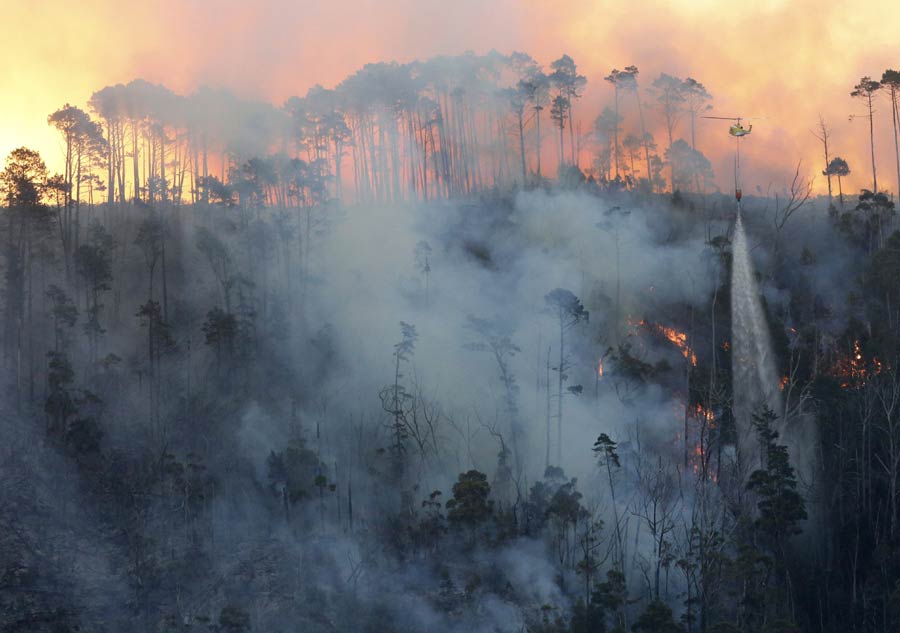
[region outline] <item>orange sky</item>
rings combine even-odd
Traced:
[[[149,0],[143,3],[120,0],[6,0],[0,36],[8,51],[0,69],[0,155],[21,144],[39,149],[52,168],[59,168],[61,152],[58,136],[46,125],[46,116],[67,101],[84,107],[92,92],[106,85],[141,77],[187,94],[202,83],[278,103],[318,82],[329,87],[368,61],[408,60],[440,54],[524,50],[545,64],[565,52],[572,56],[590,83],[575,112],[585,128],[612,94],[602,77],[612,68],[636,63],[645,85],[661,71],[701,80],[714,95],[716,114],[765,115],[745,144],[745,190],[783,186],[787,170],[802,157],[807,173],[822,169],[819,145],[810,133],[820,111],[833,129],[833,151],[847,158],[853,173],[844,191],[871,184],[866,122],[848,122],[848,114],[862,110],[847,94],[863,73],[878,78],[886,67],[900,68],[900,2],[851,2],[832,0],[761,0],[743,5],[715,0],[602,1],[592,0],[355,0]],[[704,121],[698,134],[698,146],[713,160],[718,182],[725,190],[731,187],[731,144],[724,127]],[[879,185],[897,191],[890,112],[884,99],[876,116]]]

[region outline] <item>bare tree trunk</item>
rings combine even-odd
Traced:
[[[77,154],[76,185],[75,212],[74,233],[74,247],[77,252],[80,242],[80,201],[81,191],[82,169],[82,151],[80,147]]]
[[[138,201],[140,198],[140,183],[139,164],[140,154],[138,149],[137,126],[137,122],[132,119],[131,122],[132,144],[133,161],[133,200]]]
[[[827,178],[827,184],[829,200],[830,205],[832,201],[832,185],[831,174],[828,168],[830,163],[830,159],[828,147],[828,142],[829,132],[825,124],[824,120],[820,115],[819,120],[819,127],[821,135],[817,137],[823,142],[824,149],[825,167],[824,171]]]
[[[519,109],[517,118],[520,146],[520,155],[522,171],[522,187],[526,189],[527,183],[527,172],[525,152],[524,130],[523,111]]]
[[[565,119],[563,115],[559,122],[559,166],[560,168],[564,166],[565,157],[564,152],[564,125]]]
[[[572,98],[570,95],[568,108],[569,114],[570,149],[571,152],[572,164],[577,166],[577,156],[574,132],[573,105]]]
[[[166,251],[166,238],[165,221],[161,218],[163,228],[161,238],[161,267],[163,298],[163,320],[168,323],[167,272],[167,268],[166,264],[167,260]]]
[[[899,199],[900,197],[900,144],[898,144],[898,126],[900,126],[900,110],[898,110],[898,97],[896,88],[892,85],[890,95],[891,99],[892,117],[893,132],[895,147],[895,163],[897,172],[898,188],[897,193]]]
[[[26,244],[26,256],[25,267],[27,278],[27,296],[28,348],[29,382],[29,399],[34,402],[35,392],[35,373],[34,350],[34,328],[35,326],[33,312],[33,259],[32,246],[31,227],[27,227],[28,237]]]
[[[168,196],[168,187],[166,177],[166,141],[165,130],[161,125],[159,133],[159,157],[161,186],[161,199],[164,204],[167,202]]]
[[[119,200],[120,203],[125,203],[127,199],[126,184],[126,179],[125,175],[126,171],[125,134],[124,123],[120,122],[117,133],[118,155],[117,166],[118,164]]]
[[[651,191],[655,191],[652,175],[649,152],[649,148],[646,129],[640,97],[639,91],[637,87],[635,87],[635,95],[638,108],[640,125],[642,134],[641,143],[644,149],[646,164],[648,184],[650,185]]]
[[[868,95],[868,105],[870,133],[870,145],[873,181],[873,193],[878,193],[874,145],[873,108],[873,99],[870,92]]]
[[[550,356],[551,348],[549,345],[548,348],[546,358],[546,378],[545,383],[547,391],[546,400],[546,442],[545,465],[545,469],[549,468],[550,462],[551,430],[551,391],[549,386],[550,382]]]
[[[564,366],[565,361],[564,350],[564,335],[565,327],[562,315],[560,315],[560,329],[558,379],[557,424],[557,466],[561,466],[562,462],[562,440],[563,398]]]
[[[619,144],[618,140],[619,120],[619,107],[618,86],[614,85],[614,110],[615,114],[614,127],[614,143],[613,148],[614,158],[615,174],[614,172],[615,179],[619,179]]]
[[[106,118],[107,150],[108,169],[107,172],[107,183],[108,187],[107,194],[107,204],[111,206],[114,202],[115,188],[115,183],[114,179],[116,158],[115,155],[115,145],[111,121]]]

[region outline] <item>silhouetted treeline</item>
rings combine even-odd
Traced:
[[[662,74],[641,92],[636,66],[614,71],[607,79],[614,87],[615,103],[584,129],[574,113],[587,81],[571,57],[564,55],[545,68],[525,53],[436,57],[422,62],[368,64],[332,89],[317,86],[279,106],[240,99],[227,92],[204,88],[187,97],[142,80],[105,87],[92,95],[88,111],[67,104],[48,118],[65,139],[64,198],[68,201],[222,202],[285,207],[309,205],[328,197],[350,197],[357,202],[423,200],[463,195],[498,187],[539,185],[549,176],[585,177],[579,167],[593,180],[620,188],[640,185],[650,190],[701,188],[713,176],[707,159],[696,149],[694,130],[697,118],[710,107],[711,96],[699,81]],[[665,148],[658,147],[651,131],[663,122],[669,139]],[[690,123],[690,143],[675,136],[682,118]],[[623,125],[629,112],[634,118],[627,134]],[[673,166],[666,180],[665,164]]]

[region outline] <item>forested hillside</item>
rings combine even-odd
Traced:
[[[843,191],[848,164],[827,151],[821,168],[835,192],[817,197],[799,166],[784,188],[743,193],[743,226],[769,332],[781,406],[752,406],[752,447],[739,437],[732,367],[756,358],[734,358],[731,298],[736,202],[718,190],[691,132],[713,98],[699,81],[662,74],[644,88],[635,67],[609,73],[613,101],[589,133],[572,118],[585,81],[568,55],[543,68],[525,54],[489,55],[367,66],[332,90],[318,87],[278,108],[206,89],[186,97],[142,81],[100,89],[84,109],[66,104],[47,119],[60,132],[64,171],[53,175],[37,152],[22,147],[8,156],[0,178],[1,357],[0,368],[0,628],[4,631],[249,631],[770,632],[885,632],[900,629],[900,232],[895,231],[893,197],[874,180],[872,190]],[[862,99],[900,84],[889,70],[881,83],[864,78],[853,92]],[[541,144],[556,148],[556,160],[541,166]]]

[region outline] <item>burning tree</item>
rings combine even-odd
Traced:
[[[656,323],[649,323],[644,319],[637,321],[629,321],[631,325],[645,328],[657,334],[676,347],[684,358],[693,366],[697,367],[697,357],[693,350],[688,343],[688,334],[673,327],[666,326]]]

